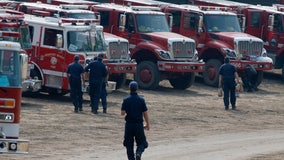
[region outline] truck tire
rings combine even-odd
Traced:
[[[116,82],[116,89],[119,89],[120,88],[125,84],[126,80],[126,74],[124,73],[120,74],[116,74],[112,75],[109,76],[109,81],[113,81]]]
[[[219,69],[222,64],[220,60],[216,59],[212,59],[208,60],[205,64],[205,72],[204,70],[203,75],[204,83],[210,86],[212,86],[217,87],[218,85],[219,77],[218,75]]]
[[[193,83],[195,79],[195,73],[184,73],[184,74],[177,78],[171,79],[169,81],[172,86],[176,89],[184,90],[185,89],[189,88]]]
[[[156,64],[150,61],[143,61],[138,64],[137,65],[137,69],[134,78],[137,82],[139,86],[141,89],[145,89],[152,90],[157,88],[159,84],[160,80],[160,73]]]

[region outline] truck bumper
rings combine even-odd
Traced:
[[[160,71],[173,72],[203,72],[204,70],[205,63],[203,62],[172,62],[162,61],[158,61],[158,68]]]
[[[271,62],[265,62],[249,61],[243,61],[231,60],[230,63],[234,65],[238,70],[245,70],[247,67],[247,65],[251,65],[257,70],[272,70],[273,66],[273,63]]]
[[[29,148],[29,140],[17,139],[12,139],[0,138],[0,155],[1,153],[18,154],[28,154]]]
[[[22,83],[22,92],[26,92],[28,91],[32,92],[36,92],[40,90],[41,88],[41,82],[42,84],[41,80],[30,79],[28,80],[24,80]]]
[[[136,68],[137,64],[135,63],[109,63],[105,64],[107,65],[109,73],[134,73],[136,72]]]

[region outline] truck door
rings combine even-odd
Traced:
[[[198,45],[199,44],[205,44],[206,42],[206,35],[204,25],[203,27],[202,15],[198,14],[200,13],[190,12],[183,12],[182,15],[182,19],[181,17],[182,23],[181,21],[182,28],[182,32],[184,32],[185,33],[187,37],[194,39],[196,42],[197,47]]]
[[[125,14],[126,17],[125,18],[125,27],[124,32],[123,30],[120,34],[121,37],[128,39],[130,46],[130,50],[131,52],[134,47],[135,47],[138,42],[139,44],[138,39],[140,38],[136,36],[138,36],[135,23],[135,18],[133,14]],[[120,21],[123,16],[120,15],[124,15],[124,13],[122,13],[118,14],[118,17]]]
[[[253,9],[248,9],[247,12],[247,16],[246,27],[245,32],[249,34],[253,35],[262,39],[264,38],[265,31],[264,30],[265,25],[263,23],[265,22],[262,19],[262,11],[252,10]]]
[[[62,85],[63,77],[66,72],[66,66],[69,65],[64,63],[66,63],[65,58],[66,60],[65,53],[61,48],[57,46],[57,39],[58,35],[62,35],[63,38],[63,31],[61,30],[45,27],[43,30],[42,43],[39,54],[39,64],[41,67],[43,74],[44,74],[45,86],[53,88],[58,88],[58,89],[62,88]]]

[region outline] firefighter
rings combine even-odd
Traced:
[[[135,140],[137,145],[136,152],[136,160],[140,160],[141,156],[144,151],[148,146],[148,145],[144,131],[144,128],[148,130],[149,130],[149,119],[147,111],[148,110],[144,99],[140,97],[137,93],[138,86],[137,82],[133,81],[129,83],[130,95],[124,99],[122,105],[121,110],[121,114],[122,116],[126,115],[125,118],[126,123],[125,124],[125,128],[124,139],[123,144],[126,148],[128,159],[129,160],[135,160],[134,149],[134,138]],[[146,121],[145,126],[143,126],[143,116],[145,120]]]
[[[104,56],[103,52],[102,54],[101,52],[98,56],[97,60],[95,60],[85,67],[85,72],[90,72],[89,79],[89,85],[90,89],[89,93],[91,101],[91,107],[92,113],[97,114],[98,112],[99,99],[100,99],[102,87],[103,83],[104,83],[107,76],[108,72],[106,68],[105,64],[102,63],[102,60]]]
[[[220,67],[219,72],[219,87],[220,89],[222,87],[224,94],[223,98],[225,109],[226,110],[230,109],[229,108],[229,103],[231,103],[233,111],[234,110],[236,109],[236,94],[235,96],[236,83],[235,79],[237,79],[238,84],[239,83],[239,79],[236,67],[234,65],[230,64],[230,60],[227,56],[224,60],[225,63]],[[230,102],[229,99],[229,95],[230,97]]]
[[[83,99],[82,85],[82,81],[85,82],[83,74],[84,74],[84,70],[83,66],[79,63],[79,56],[75,55],[77,56],[74,56],[74,62],[69,65],[67,69],[67,73],[69,81],[71,91],[70,95],[73,102],[74,108],[74,112],[77,113],[78,113],[78,109],[79,111],[83,111],[82,107]],[[85,85],[83,82],[83,87],[85,87]]]
[[[243,84],[244,82],[244,87],[247,91],[248,92],[252,92],[257,89],[256,85],[257,77],[257,72],[253,66],[251,65],[247,65],[246,67],[246,71],[244,76],[242,78]]]
[[[100,97],[101,102],[103,110],[103,113],[107,113],[107,95],[108,95],[107,91],[108,81],[108,76],[109,78],[108,73],[105,79],[102,84],[102,87]],[[97,58],[99,57],[94,57],[93,61],[94,59],[94,61],[99,59]]]

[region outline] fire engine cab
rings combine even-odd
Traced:
[[[167,22],[165,14],[155,10],[160,10],[155,7],[151,8],[135,7],[130,7],[113,4],[100,4],[91,6],[91,10],[100,14],[101,20],[101,24],[104,28],[104,31],[117,35],[124,38],[128,39],[130,46],[131,58],[136,60],[137,64],[137,69],[135,77],[141,89],[153,89],[157,88],[161,80],[168,80],[173,87],[179,89],[185,89],[191,86],[195,78],[195,73],[202,72],[204,68],[204,63],[199,61],[198,60],[195,41],[191,39],[175,33],[170,32],[169,26]]]
[[[267,56],[266,51],[263,47],[263,42],[261,39],[242,32],[239,22],[238,17],[235,13],[228,12],[229,7],[225,7],[182,5],[169,4],[156,1],[149,1],[147,4],[136,0],[129,0],[129,4],[133,4],[134,1],[141,4],[154,6],[156,4],[165,13],[173,17],[173,22],[172,31],[194,39],[196,42],[199,55],[199,58],[205,60],[205,70],[203,73],[203,77],[206,84],[213,86],[218,86],[218,71],[223,62],[224,58],[226,56],[231,58],[231,62],[236,66],[241,77],[246,74],[246,68],[249,64],[253,65],[258,72],[256,77],[255,88],[261,83],[263,76],[263,70],[272,70],[272,60]],[[120,0],[116,1],[121,3]]]
[[[74,55],[78,55],[80,58],[80,63],[84,65],[88,64],[92,59],[100,53],[105,53],[106,47],[104,40],[103,28],[95,23],[99,21],[96,19],[84,20],[80,20],[64,18],[43,17],[39,17],[32,15],[25,15],[25,19],[29,24],[30,35],[32,40],[33,52],[31,58],[31,62],[36,66],[31,72],[32,75],[38,77],[42,82],[43,91],[53,94],[66,94],[69,90],[67,74],[66,73],[68,65],[73,62]]]
[[[29,147],[29,140],[19,139],[19,135],[20,112],[21,108],[22,82],[22,77],[26,77],[25,72],[22,67],[27,65],[28,59],[26,54],[21,54],[21,45],[17,42],[7,41],[6,38],[19,37],[20,33],[16,32],[4,31],[0,31],[0,94],[0,153],[15,153],[13,154],[22,153],[28,153]]]

